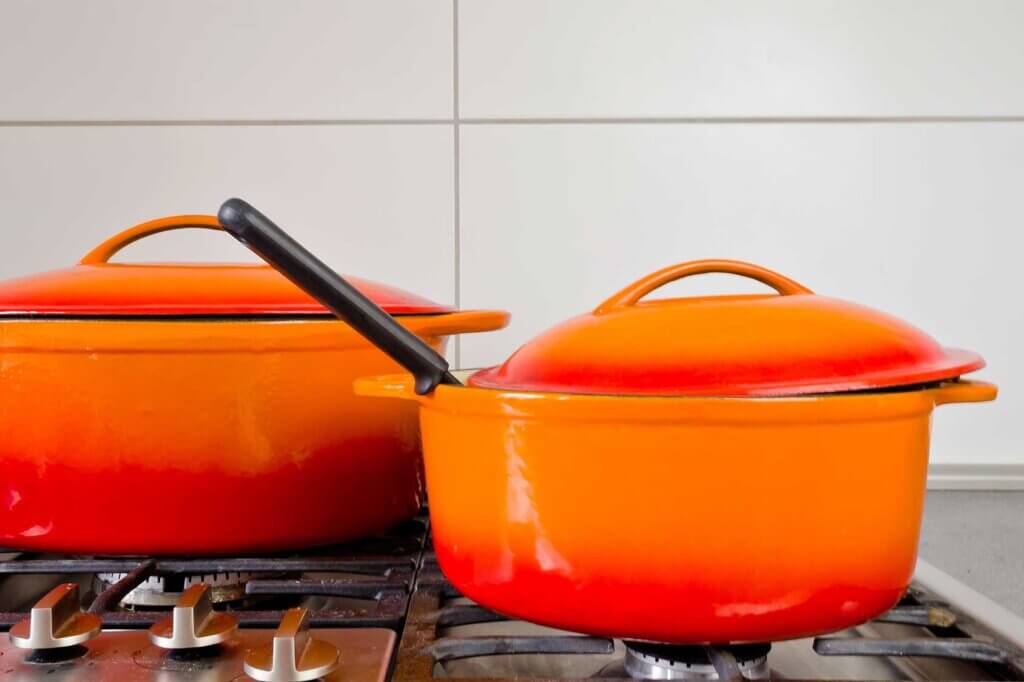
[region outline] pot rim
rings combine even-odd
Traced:
[[[372,345],[347,323],[330,314],[310,316],[275,316],[167,317],[61,317],[17,318],[0,316],[0,353],[62,352],[66,353],[139,352],[191,353],[200,352],[277,352],[368,348]],[[497,330],[506,326],[510,317],[508,312],[496,310],[462,310],[442,313],[396,315],[403,325],[421,337],[437,337]]]
[[[573,421],[656,422],[697,422],[711,424],[740,424],[798,422],[806,428],[817,423],[906,418],[930,412],[936,406],[949,403],[990,401],[996,398],[998,388],[989,382],[957,379],[926,385],[908,386],[901,390],[886,389],[840,393],[754,397],[746,396],[668,396],[589,394],[507,390],[470,386],[439,385],[428,395],[416,395],[412,375],[393,374],[357,379],[353,388],[358,395],[414,400],[426,410],[444,412],[457,416],[469,415],[529,419],[561,419]]]

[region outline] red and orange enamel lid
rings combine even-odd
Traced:
[[[977,353],[944,347],[926,333],[901,320],[868,307],[818,295],[789,278],[756,265],[737,261],[710,260],[684,263],[660,270],[630,285],[588,313],[569,319],[528,342],[499,366],[475,372],[468,381],[471,386],[509,390],[599,394],[669,396],[778,396],[872,390],[929,383],[953,378],[985,366]],[[664,284],[688,276],[711,272],[731,273],[759,280],[778,291],[778,295],[711,296],[644,301],[640,299]]]
[[[270,266],[258,264],[214,264],[112,263],[108,260],[121,248],[148,235],[181,228],[221,229],[216,217],[204,215],[183,215],[150,221],[121,232],[99,245],[72,267],[0,282],[0,316],[86,316],[107,317],[136,316],[331,315],[329,311]],[[395,315],[443,313],[452,309],[411,293],[383,284],[346,276],[353,285],[387,312]]]

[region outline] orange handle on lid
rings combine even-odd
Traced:
[[[811,290],[791,279],[773,271],[747,262],[721,259],[710,259],[682,263],[665,268],[644,277],[623,289],[602,303],[594,310],[595,314],[608,312],[614,309],[634,305],[642,298],[663,285],[693,275],[711,273],[734,274],[757,280],[773,288],[781,295],[812,294]]]
[[[109,238],[94,248],[78,262],[83,265],[102,264],[108,262],[111,257],[126,246],[147,236],[162,232],[179,229],[194,228],[218,230],[223,230],[216,217],[208,215],[179,215],[157,219],[139,224],[125,230]]]

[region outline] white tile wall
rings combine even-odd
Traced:
[[[1024,409],[1024,366],[1014,360],[1024,341],[1024,314],[1014,301],[1024,165],[1024,3],[1008,0],[861,1],[535,0],[179,0],[99,0],[87,4],[0,0],[0,277],[71,263],[98,240],[137,220],[180,211],[212,211],[231,193],[250,198],[340,269],[388,281],[442,300],[512,309],[515,326],[499,335],[463,339],[461,365],[493,363],[546,324],[589,307],[619,285],[668,262],[712,255],[764,261],[824,292],[873,304],[913,320],[945,341],[983,350],[1004,390],[999,403],[981,408],[942,408],[935,423],[938,462],[1024,463],[1017,413]],[[159,235],[125,251],[126,258],[241,258],[239,247],[211,233]],[[711,277],[675,290],[737,290],[736,281]]]
[[[1015,0],[860,0],[856,1],[790,0],[577,0],[463,0],[460,13],[462,112],[464,117],[753,117],[824,116],[1019,115],[1024,109],[1024,52],[1021,48],[1024,4]]]
[[[85,2],[39,2],[35,0],[3,0],[0,4],[0,93],[0,118],[7,120],[255,120],[450,117],[452,112],[452,12],[450,0],[96,0]]]
[[[223,200],[233,195],[246,197],[339,270],[399,285],[445,303],[454,300],[452,205],[452,132],[448,127],[378,126],[174,126],[0,127],[0,179],[4,245],[0,278],[71,264],[107,236],[143,220],[176,213],[215,213]],[[250,260],[250,252],[225,235],[198,230],[157,234],[124,249],[117,260]]]

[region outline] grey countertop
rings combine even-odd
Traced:
[[[960,491],[930,491],[927,496],[919,556],[938,568],[1018,614],[1024,615],[1024,492]]]

